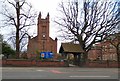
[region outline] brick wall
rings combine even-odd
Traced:
[[[101,68],[118,68],[118,64],[120,66],[118,62],[108,62],[106,61],[100,62],[94,61],[96,62],[87,62],[86,65],[82,66],[85,67],[89,67],[98,68],[96,67]]]
[[[9,60],[0,60],[0,65],[5,66],[9,66],[24,67],[68,67],[68,65],[69,67],[68,62],[53,61],[43,61],[29,60],[20,60],[12,59],[14,60],[11,59]],[[102,62],[94,61],[92,62],[88,62],[84,65],[81,67],[87,67],[98,68],[96,67],[101,68],[117,68],[118,66],[118,62],[110,62],[104,61]]]
[[[30,67],[67,67],[68,65],[68,63],[67,62],[53,61],[43,61],[29,60],[18,60],[14,59],[10,59],[8,60],[2,60],[2,62],[1,61],[0,64],[1,62],[3,67],[4,66],[22,66],[27,67],[25,66]]]

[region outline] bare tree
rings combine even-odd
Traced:
[[[27,33],[30,33],[28,32],[29,28],[28,27],[27,31],[25,27],[24,31],[20,31],[20,42],[21,40],[20,45],[20,51],[23,51],[28,43],[28,37],[30,37],[28,36],[32,37],[32,34],[31,36]],[[16,31],[12,30],[11,29],[10,36],[7,41],[11,43],[14,49],[16,46],[16,39],[15,41],[16,37],[15,32]]]
[[[117,13],[118,15],[116,8],[117,2],[108,2],[101,0],[84,0],[79,2],[74,0],[71,1],[69,0],[71,2],[65,3],[66,2],[61,2],[60,7],[61,17],[58,17],[59,20],[55,20],[56,23],[61,26],[61,29],[64,37],[71,40],[77,40],[79,43],[80,47],[82,47],[84,51],[84,57],[83,55],[84,61],[84,63],[87,59],[88,55],[88,51],[91,49],[92,45],[98,42],[100,42],[105,39],[105,37],[113,32],[113,30],[118,23],[120,23],[120,19],[119,21],[116,17]]]
[[[19,58],[20,48],[21,45],[23,45],[23,40],[25,41],[27,40],[25,40],[28,35],[28,31],[29,27],[35,25],[35,21],[34,21],[36,17],[36,13],[33,9],[30,3],[26,2],[26,0],[4,0],[3,5],[2,9],[3,7],[3,9],[1,13],[4,20],[1,22],[5,22],[3,23],[4,25],[4,27],[10,27],[14,29],[15,29],[15,36],[16,52],[16,58]],[[10,37],[13,38],[15,37]]]

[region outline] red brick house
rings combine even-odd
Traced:
[[[37,32],[37,36],[32,38],[29,38],[28,46],[27,53],[28,58],[34,57],[38,56],[36,55],[39,54],[41,52],[53,52],[55,55],[57,52],[57,39],[56,37],[54,41],[50,36],[49,38],[49,22],[50,24],[49,17],[49,13],[48,13],[46,18],[45,19],[41,18],[41,14],[40,12],[38,17]]]
[[[103,41],[99,43],[94,45],[92,49],[89,51],[88,55],[88,59],[91,60],[99,60],[97,59],[102,60],[106,60],[117,61],[117,58],[116,49],[109,41],[105,40],[106,41]]]
[[[88,59],[93,61],[94,60],[98,60],[96,59],[100,58],[101,54],[101,48],[100,44],[95,44],[88,53]]]

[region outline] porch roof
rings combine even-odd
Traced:
[[[83,53],[84,51],[80,46],[79,44],[67,43],[62,43],[60,48],[59,53],[74,53],[72,54],[77,53]]]

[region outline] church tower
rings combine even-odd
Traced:
[[[35,55],[37,51],[38,52],[40,53],[41,52],[50,52],[57,53],[57,39],[56,37],[54,41],[50,36],[49,38],[49,23],[50,25],[49,18],[49,12],[46,17],[47,18],[41,18],[42,14],[41,16],[41,11],[38,16],[37,31],[37,36],[31,39],[29,39],[28,48],[28,54],[30,54]]]
[[[38,40],[40,44],[39,44],[41,47],[39,50],[43,52],[45,51],[49,51],[47,47],[46,46],[46,45],[49,41],[49,13],[48,13],[46,18],[44,19],[41,18],[41,12],[39,13],[38,22],[38,28],[37,26],[38,30],[37,28],[38,32]]]
[[[38,32],[38,36],[40,40],[41,38],[44,39],[48,39],[49,37],[49,13],[48,13],[46,18],[44,19],[41,18],[41,12],[39,13],[38,22],[38,27],[37,28]]]

